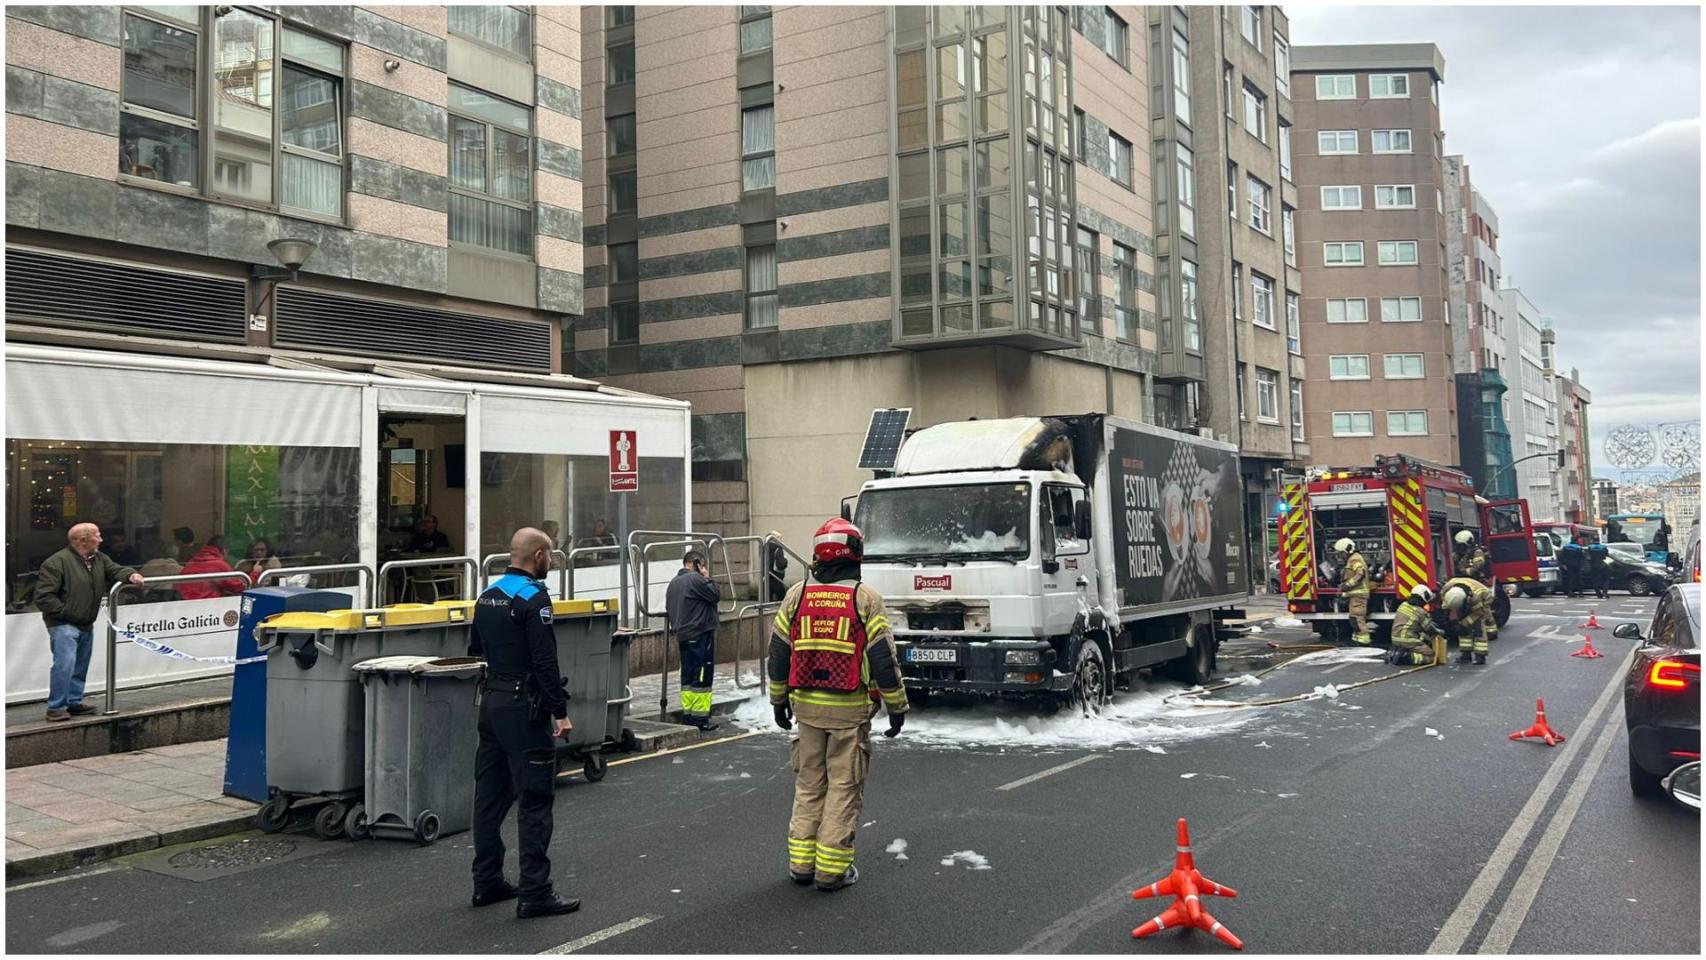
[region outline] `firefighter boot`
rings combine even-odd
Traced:
[[[828,892],[839,890],[852,885],[857,881],[858,875],[856,866],[850,865],[844,873],[830,881],[817,880],[816,886],[819,891]]]
[[[1467,664],[1472,662],[1473,656],[1472,652],[1466,646],[1459,649],[1456,662],[1460,664]]]
[[[1474,654],[1474,663],[1477,665],[1485,665],[1487,662],[1487,654],[1484,652],[1478,652]]]

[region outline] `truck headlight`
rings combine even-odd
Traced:
[[[1011,665],[1035,665],[1040,663],[1040,651],[1034,650],[1010,650],[1005,653],[1005,663]]]

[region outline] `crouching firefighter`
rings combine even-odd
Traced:
[[[854,839],[870,757],[870,726],[880,700],[890,718],[885,737],[900,733],[908,703],[898,666],[895,646],[878,591],[860,582],[863,536],[853,523],[836,517],[819,527],[814,542],[811,578],[790,588],[774,620],[767,665],[770,699],[778,726],[786,730],[800,723],[789,752],[796,777],[793,809],[788,831],[789,877],[799,885],[814,883],[821,892],[837,890],[855,883]]]
[[[1485,665],[1488,649],[1489,626],[1492,621],[1492,591],[1485,584],[1470,578],[1459,577],[1448,580],[1441,595],[1441,605],[1448,613],[1458,644],[1457,663],[1469,663],[1473,652],[1473,662],[1479,665]]]
[[[1389,661],[1396,665],[1407,666],[1432,664],[1435,660],[1432,639],[1442,634],[1427,607],[1435,595],[1426,585],[1417,584],[1397,609],[1392,624]]]

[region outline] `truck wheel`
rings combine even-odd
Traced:
[[[1207,683],[1212,676],[1214,661],[1214,651],[1211,631],[1199,629],[1196,633],[1196,638],[1187,651],[1186,655],[1170,663],[1172,676],[1186,684],[1195,685]]]
[[[1081,645],[1074,673],[1074,684],[1069,697],[1084,715],[1099,714],[1109,695],[1107,677],[1103,656],[1099,645],[1087,639]]]
[[[1495,622],[1501,628],[1507,624],[1511,614],[1511,607],[1510,598],[1501,591],[1495,591],[1493,610]]]

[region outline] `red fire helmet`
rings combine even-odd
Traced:
[[[859,528],[848,520],[837,517],[825,522],[814,535],[813,554],[815,562],[822,563],[861,558],[863,554],[863,535]]]

